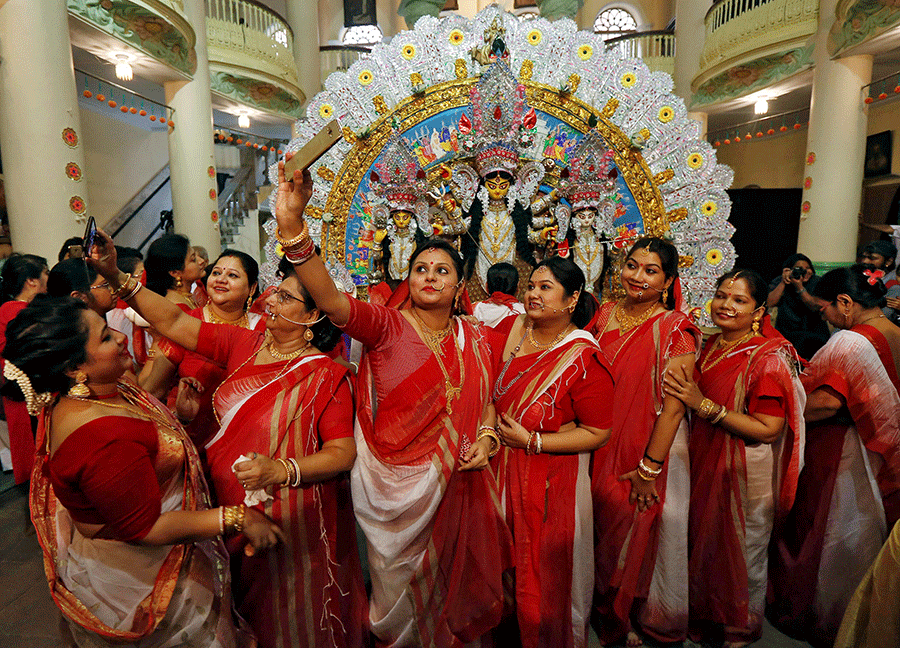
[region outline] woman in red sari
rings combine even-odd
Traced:
[[[226,376],[225,367],[195,352],[191,352],[163,337],[154,345],[155,357],[151,371],[142,373],[140,386],[162,399],[168,391],[167,405],[174,410],[178,389],[176,378],[194,378],[202,388],[199,409],[196,414],[179,413],[179,418],[198,448],[202,448],[217,431],[218,425],[212,410],[212,394]],[[214,263],[207,281],[209,301],[203,306],[187,313],[205,322],[230,325],[257,331],[265,331],[266,321],[260,314],[249,311],[257,292],[258,264],[251,256],[236,250],[225,250]]]
[[[182,645],[234,648],[257,645],[249,632],[235,627],[232,615],[227,555],[219,535],[243,531],[251,550],[272,547],[282,534],[262,513],[239,506],[211,510],[196,450],[173,416],[162,404],[122,376],[132,367],[123,334],[110,330],[103,319],[79,300],[68,298],[39,298],[17,316],[7,329],[4,375],[10,380],[6,393],[24,398],[31,414],[40,414],[37,455],[32,480],[30,506],[52,595],[69,625],[61,644],[92,648],[127,644],[143,648]]]
[[[778,534],[774,554],[773,600],[767,615],[776,626],[819,647],[832,645],[851,596],[875,558],[900,512],[900,403],[897,361],[900,356],[900,331],[880,311],[886,289],[880,280],[884,272],[865,266],[858,265],[826,272],[815,289],[815,295],[824,301],[823,316],[838,329],[813,358],[803,380],[808,396],[805,414],[809,427],[804,469],[800,479],[796,503],[782,534]]]
[[[611,442],[595,453],[592,481],[596,535],[596,569],[593,625],[603,643],[615,643],[627,638],[628,646],[641,645],[639,632],[664,643],[684,640],[687,629],[687,515],[689,492],[685,406],[677,399],[663,394],[663,379],[666,368],[692,372],[700,333],[675,306],[679,254],[673,245],[661,239],[648,237],[637,240],[627,256],[621,277],[625,298],[602,306],[595,325],[595,334],[612,372],[615,385]]]
[[[0,307],[0,353],[5,345],[5,331],[8,324],[28,305],[36,295],[46,293],[49,272],[46,260],[42,257],[29,254],[14,254],[7,259],[0,276],[0,280],[4,302]],[[35,448],[32,420],[22,403],[3,397],[3,407],[9,431],[9,441],[15,484],[22,484],[29,480],[33,465]]]
[[[286,181],[282,164],[275,212],[283,249],[317,304],[332,321],[367,348],[357,376],[357,459],[350,477],[357,519],[367,538],[372,588],[369,619],[379,646],[447,648],[478,641],[500,622],[504,600],[503,574],[511,562],[510,534],[503,520],[495,479],[486,468],[494,440],[495,415],[489,399],[492,379],[490,350],[479,326],[452,314],[464,288],[461,257],[448,242],[434,239],[419,245],[410,258],[408,307],[401,310],[363,303],[337,291],[322,260],[317,256],[302,214],[313,187],[308,170]]]
[[[700,359],[700,381],[684,370],[669,370],[665,380],[665,392],[696,412],[692,421],[690,439],[691,492],[689,537],[690,605],[691,636],[696,642],[725,641],[726,646],[743,646],[760,638],[768,578],[767,552],[773,528],[781,526],[793,502],[801,463],[804,428],[802,413],[805,398],[798,376],[800,360],[792,346],[765,319],[767,284],[759,274],[751,270],[735,270],[720,277],[711,306],[712,321],[722,330],[707,341]]]
[[[526,314],[507,318],[497,326],[495,354],[503,364],[493,388],[494,403],[500,420],[500,436],[506,445],[499,464],[501,492],[513,533],[516,562],[516,613],[523,647],[573,648],[586,646],[593,582],[593,518],[590,485],[591,453],[608,440],[611,421],[612,379],[600,356],[595,338],[581,329],[593,316],[594,301],[586,291],[583,271],[570,260],[555,256],[541,262],[532,273],[525,294]]]
[[[208,466],[219,503],[230,505],[244,503],[265,512],[282,526],[285,542],[266,555],[246,555],[235,542],[229,545],[233,559],[236,604],[265,648],[358,647],[365,640],[364,593],[352,519],[341,475],[354,464],[355,446],[352,436],[352,400],[345,370],[321,354],[336,342],[338,332],[325,321],[288,263],[281,268],[287,272],[278,289],[268,297],[267,332],[204,322],[185,313],[165,298],[136,287],[128,303],[165,337],[226,367],[227,377],[212,396],[222,426],[206,447]],[[104,233],[106,259],[93,262],[115,287],[121,280],[115,267],[115,250]],[[196,392],[183,387],[182,394],[193,394],[197,408]]]

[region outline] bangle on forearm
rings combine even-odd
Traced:
[[[303,477],[298,462],[293,458],[289,458],[288,461],[292,466],[294,470],[294,474],[290,486],[294,488],[298,488],[302,485],[303,481]]]
[[[704,419],[709,419],[712,415],[717,406],[713,401],[705,397],[697,410],[697,415]]]
[[[488,454],[489,458],[494,457],[499,451],[501,443],[495,428],[487,425],[482,425],[479,429],[478,434],[476,438],[476,442],[485,437],[488,437],[491,441],[491,447]]]
[[[642,457],[638,464],[637,471],[639,478],[645,481],[653,481],[660,475],[662,468],[655,470],[650,469],[644,462]]]
[[[309,236],[309,230],[308,225],[304,220],[302,224],[300,233],[290,240],[285,240],[281,233],[280,228],[276,228],[275,238],[283,248],[291,248],[299,245],[304,242]]]
[[[526,455],[529,455],[533,453],[530,449],[531,444],[535,437],[536,433],[537,432],[533,431],[530,434],[528,439],[526,443],[525,450]]]
[[[542,435],[540,432],[536,432],[536,445],[534,454],[537,455],[541,454],[542,450]]]
[[[242,504],[235,506],[222,506],[221,521],[220,527],[224,534],[234,534],[242,532],[244,527],[246,512],[246,506]]]
[[[281,464],[285,471],[286,477],[280,484],[283,487],[289,487],[292,480],[292,470],[290,464],[283,459],[279,458],[275,460],[280,464]]]
[[[721,405],[716,413],[713,418],[709,419],[712,424],[717,424],[724,419],[728,412],[727,408],[723,405]]]

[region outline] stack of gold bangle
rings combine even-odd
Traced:
[[[246,506],[242,504],[235,506],[225,506],[221,507],[221,511],[220,528],[223,534],[234,534],[242,532],[244,527],[246,511]]]
[[[291,458],[287,459],[287,460],[279,458],[276,461],[282,464],[285,469],[287,477],[281,486],[297,488],[302,484],[302,474],[300,470],[299,465],[295,459]]]
[[[494,457],[499,451],[501,444],[500,438],[493,426],[482,425],[479,429],[476,441],[478,441],[484,437],[489,437],[491,440],[491,448],[489,452],[489,458]]]
[[[298,235],[289,240],[285,240],[281,234],[280,229],[276,229],[276,238],[282,248],[286,259],[295,265],[301,265],[307,261],[312,256],[315,251],[315,245],[309,234],[309,229],[307,224],[304,220],[301,231]]]
[[[723,405],[719,405],[707,398],[704,398],[700,406],[697,410],[697,413],[701,418],[709,420],[714,424],[718,424],[727,414],[727,408]]]
[[[116,288],[111,291],[113,295],[125,301],[129,300],[136,295],[139,290],[143,287],[139,280],[131,274],[120,272],[115,281],[110,283],[112,289],[114,283],[118,284]]]

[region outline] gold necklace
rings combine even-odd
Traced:
[[[649,307],[639,314],[635,316],[628,315],[624,310],[624,300],[621,300],[616,307],[615,316],[619,324],[619,330],[623,333],[625,333],[649,320],[658,302],[653,302]]]
[[[533,332],[533,328],[530,324],[526,329],[527,336],[530,344],[536,349],[541,350],[547,350],[551,349],[563,339],[569,328],[568,324],[549,344],[540,344],[534,337]]]
[[[169,429],[177,432],[179,429],[177,425],[172,423],[159,412],[146,411],[129,400],[127,393],[117,386],[118,392],[121,397],[133,406],[123,405],[100,399],[94,399],[86,397],[80,397],[65,395],[64,398],[103,406],[111,408],[124,410],[136,415],[140,418],[152,422]]]
[[[170,300],[176,303],[180,302],[188,306],[193,310],[197,307],[197,305],[192,293],[189,292],[185,294],[174,289],[171,289],[171,292],[175,294],[176,298],[175,300]]]
[[[722,361],[734,349],[754,337],[755,333],[751,330],[739,339],[730,342],[724,341],[723,337],[719,337],[701,365],[701,373],[707,371]],[[721,352],[715,360],[709,361],[716,352]]]
[[[266,347],[269,354],[275,359],[281,361],[288,361],[297,357],[307,350],[311,346],[311,342],[308,342],[303,346],[295,351],[288,353],[284,353],[277,351],[274,346],[275,341],[271,340]]]
[[[882,313],[881,313],[877,315],[874,315],[860,322],[853,325],[853,327],[855,327],[863,324],[873,319],[885,318],[886,316]]]
[[[440,345],[451,331],[453,324],[452,316],[446,328],[436,331],[427,326],[418,314],[415,308],[411,308],[412,315],[421,329],[425,343],[435,356],[444,379],[446,402],[446,410],[448,415],[452,415],[452,401],[460,396],[465,379],[465,370],[461,348],[457,341],[453,338],[452,343],[456,351],[460,377],[459,386],[453,386],[449,372],[442,361]]]
[[[236,320],[226,320],[215,313],[212,309],[211,304],[207,303],[203,308],[204,320],[210,323],[230,325],[237,326],[248,329],[250,328],[248,314],[243,312],[241,317]]]

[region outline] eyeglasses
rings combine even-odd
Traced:
[[[111,294],[115,294],[111,288],[109,282],[105,282],[100,284],[90,286],[90,290],[99,289],[107,289]]]
[[[284,304],[291,301],[296,301],[301,303],[306,304],[305,300],[294,296],[288,292],[283,290],[278,289],[272,293],[276,298],[279,304]]]

